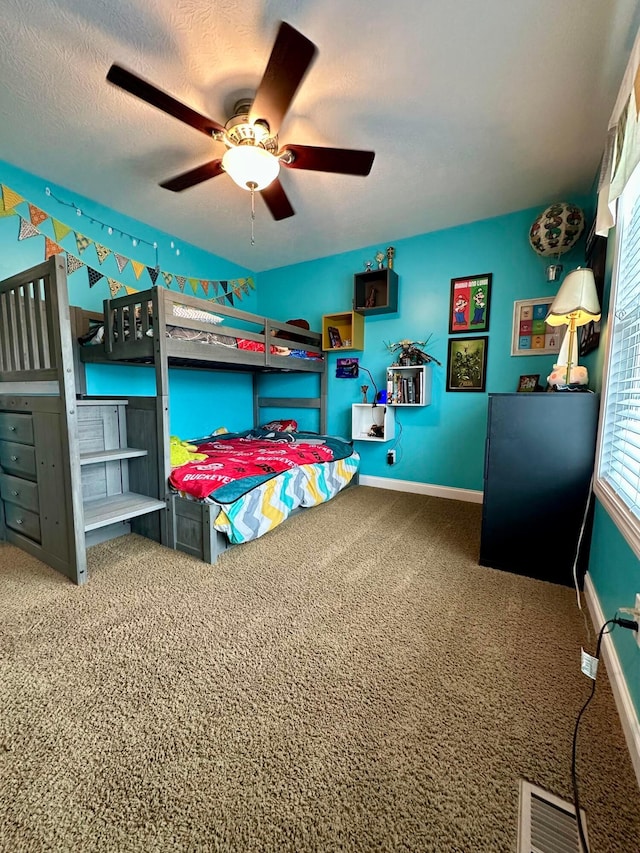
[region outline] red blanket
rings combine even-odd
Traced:
[[[218,488],[235,480],[258,475],[269,477],[296,466],[334,460],[333,452],[328,446],[244,438],[221,440],[198,445],[198,451],[208,455],[210,459],[189,462],[173,470],[169,479],[171,485],[198,498],[207,497]]]

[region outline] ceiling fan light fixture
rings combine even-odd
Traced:
[[[260,146],[248,145],[241,145],[227,149],[222,158],[222,166],[236,184],[246,190],[261,190],[267,187],[277,178],[280,168],[279,160],[269,152]]]

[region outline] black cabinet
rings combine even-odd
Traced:
[[[550,393],[489,394],[489,405],[484,474],[484,488],[480,564],[570,586],[573,582],[573,566],[582,526],[590,496],[590,485],[594,462],[599,400],[599,395],[582,392],[558,392]],[[588,519],[580,549],[578,572],[580,582],[586,570],[590,537],[590,519]]]

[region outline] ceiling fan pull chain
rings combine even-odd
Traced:
[[[249,186],[250,186],[251,201],[251,245],[254,246],[255,244],[254,228],[255,218],[255,189],[256,185],[252,182]]]

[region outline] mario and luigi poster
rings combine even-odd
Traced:
[[[487,331],[489,327],[489,311],[492,275],[491,273],[471,277],[457,278],[451,279],[451,295],[449,325],[449,334]]]

